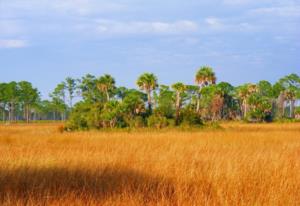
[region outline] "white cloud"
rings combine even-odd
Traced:
[[[300,15],[300,6],[283,6],[281,7],[272,7],[260,8],[254,9],[250,11],[250,14],[259,15],[270,15],[274,16],[291,17],[299,17]]]
[[[210,28],[218,30],[226,28],[225,27],[225,25],[223,24],[221,19],[213,17],[209,17],[204,20],[205,22]]]
[[[62,0],[56,1],[56,2],[52,0],[53,1],[48,1],[48,4],[53,6],[54,9],[58,11],[67,12],[73,12],[82,15],[87,15],[92,13],[96,13],[100,12],[100,13],[116,11],[120,11],[125,9],[125,6],[122,4],[110,2],[105,2],[97,0],[68,0],[60,1]]]
[[[25,40],[13,39],[3,39],[1,40],[0,38],[0,48],[22,48],[27,46],[28,45],[26,41]]]
[[[173,22],[149,22],[139,21],[127,22],[107,20],[97,20],[91,24],[82,24],[77,26],[77,29],[84,31],[89,31],[89,32],[93,31],[100,35],[128,35],[151,34],[158,34],[162,35],[167,34],[179,34],[195,32],[198,30],[198,24],[192,21],[187,21],[185,20]]]
[[[209,17],[205,19],[204,20],[205,26],[209,32],[210,31],[229,32],[249,32],[256,31],[260,28],[257,26],[255,26],[247,22],[241,22],[237,21],[234,19],[224,19],[213,17]]]
[[[26,15],[44,14],[46,13],[53,12],[65,14],[86,15],[97,13],[117,12],[126,9],[125,5],[102,0],[25,0],[27,1],[21,0],[11,0],[7,1],[1,2],[6,9],[3,11],[3,15],[12,16],[16,16],[23,13],[26,13]]]
[[[232,5],[241,5],[248,4],[254,1],[252,0],[223,0],[224,5],[225,4]]]

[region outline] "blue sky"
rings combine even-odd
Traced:
[[[153,72],[158,76],[161,83],[168,84],[181,81],[189,84],[193,83],[195,71],[202,65],[210,65],[215,69],[219,81],[228,81],[235,85],[248,82],[256,82],[261,79],[266,79],[273,82],[282,76],[291,73],[300,73],[300,0],[294,0],[163,0],[23,0],[0,0],[0,81],[23,80],[31,81],[42,93],[44,97],[60,82],[67,76],[80,77],[87,73],[98,76],[108,72],[113,75],[119,85],[135,87],[136,78],[145,71]]]

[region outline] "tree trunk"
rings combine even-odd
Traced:
[[[9,118],[10,122],[14,122],[15,118],[15,116],[14,112],[15,114],[14,109],[14,103],[10,103],[10,113]]]
[[[111,101],[110,100],[109,92],[106,90],[107,102]]]
[[[73,98],[70,98],[70,107],[72,110],[73,106]]]
[[[27,123],[31,122],[30,121],[30,107],[31,106],[27,105],[26,119]]]
[[[3,104],[3,112],[2,116],[3,118],[3,122],[7,121],[6,120],[6,113],[5,106],[7,105]]]
[[[180,94],[181,93],[177,92],[176,99],[176,115],[175,119],[177,119],[175,121],[176,125],[179,125],[179,121],[180,111]]]
[[[247,116],[248,107],[247,106],[247,101],[245,98],[243,105],[244,103],[244,118],[248,117]]]
[[[149,91],[151,90],[147,91],[148,99],[148,106],[150,114],[152,114],[152,102],[151,95],[151,91]]]
[[[290,118],[294,118],[294,112],[295,104],[295,100],[290,100]]]
[[[198,93],[197,101],[196,112],[199,113],[200,109],[200,96]]]
[[[281,92],[278,98],[278,105],[279,109],[278,107],[279,113],[281,118],[283,118],[285,114],[285,100],[284,93]]]

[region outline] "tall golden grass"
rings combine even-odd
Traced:
[[[173,130],[151,131],[147,130],[135,131],[109,131],[101,132],[97,131],[66,133],[60,133],[58,124],[45,124],[0,126],[0,205],[209,205],[285,205],[300,205],[300,124],[252,124],[227,123],[222,125],[223,129],[213,130],[199,130],[187,131]]]

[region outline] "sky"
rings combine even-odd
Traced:
[[[179,81],[188,84],[193,84],[195,73],[200,66],[207,65],[213,67],[217,75],[218,81],[227,81],[235,85],[250,82],[254,83],[264,79],[274,82],[281,77],[290,73],[296,73],[300,75],[300,0],[0,0],[0,82],[28,80],[40,90],[45,99],[55,86],[69,76],[79,78],[88,73],[98,76],[108,73],[114,76],[119,86],[135,87],[136,78],[144,72],[152,72],[157,75],[160,83],[165,84],[171,84]]]

